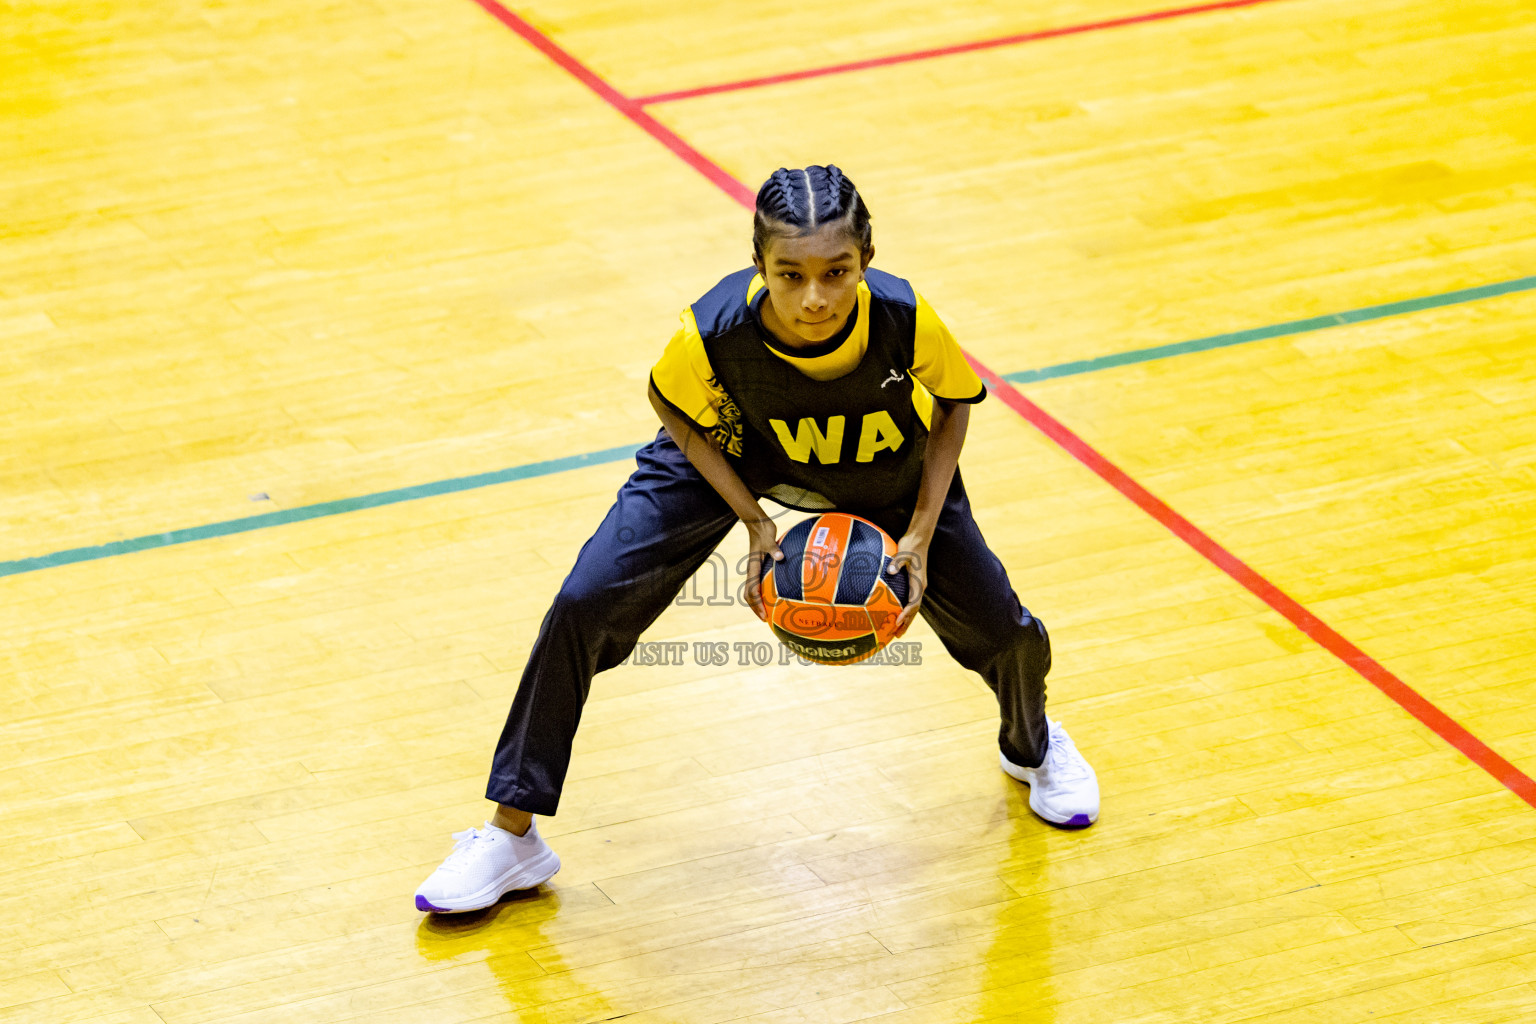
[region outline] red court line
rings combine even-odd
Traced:
[[[1267,604],[1531,806],[1536,808],[1536,782],[1399,678],[1130,477],[1107,458],[967,352],[966,357],[994,394],[1016,412],[1162,525]],[[635,101],[626,97],[529,24],[493,0],[473,0],[642,127],[749,210],[755,206],[754,193],[671,131],[638,109]]]
[[[968,353],[966,357],[995,395],[1128,499],[1376,687],[1529,804],[1536,808],[1536,782],[1374,659],[1146,489],[1081,438]]]
[[[750,207],[755,206],[755,194],[645,111],[638,102],[624,95],[522,18],[495,0],[473,0],[482,8],[560,66],[732,197]]]
[[[633,99],[634,104],[642,106],[868,69],[1099,31],[1114,28],[1173,19],[1191,15],[1256,6],[1277,0],[1219,0],[1214,2],[1050,29],[1015,34],[1001,37],[903,53],[810,69],[758,77],[731,82],[654,94]]]

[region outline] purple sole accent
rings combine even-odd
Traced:
[[[1087,828],[1095,822],[1085,814],[1077,814],[1066,822],[1048,822],[1056,827],[1065,830],[1079,830]]]
[[[438,912],[440,913],[451,912],[433,905],[423,896],[416,894],[415,899],[416,910],[427,912]]]

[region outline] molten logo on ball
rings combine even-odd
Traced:
[[[906,569],[888,575],[884,569],[897,550],[896,542],[873,522],[847,513],[827,513],[800,521],[778,541],[784,561],[765,561],[761,589],[771,628],[785,646],[806,658],[828,664],[848,664],[868,658],[894,638],[896,621],[910,591]]]

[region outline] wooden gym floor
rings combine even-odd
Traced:
[[[427,1022],[1258,1024],[1487,1024],[1536,1018],[1536,639],[1536,92],[1536,10],[1519,0],[1251,0],[1175,10],[1151,0],[801,4],[436,0],[102,3],[5,3],[0,251],[0,672],[0,1024]],[[623,666],[597,680],[561,813],[542,825],[566,865],[549,887],[459,920],[418,915],[410,896],[462,829],[484,820],[483,774],[547,600],[656,427],[643,386],[681,308],[748,255],[749,220],[738,200],[774,168],[832,160],[856,178],[876,215],[877,265],[915,280],[992,378],[961,461],[983,529],[1056,643],[1051,705],[1101,774],[1103,820],[1080,835],[1042,826],[995,764],[992,696],[918,624],[919,667]],[[757,642],[768,635],[740,606],[671,607],[647,640]]]

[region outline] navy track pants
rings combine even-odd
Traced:
[[[582,711],[594,674],[618,665],[739,520],[729,506],[689,462],[664,429],[636,455],[637,467],[601,524],[585,545],[542,622],[496,749],[486,797],[536,815],[555,814]],[[1021,606],[999,559],[987,546],[975,521],[957,468],[930,544],[927,589],[919,612],[959,664],[979,673],[998,697],[1001,718],[999,746],[1013,763],[1033,767],[1042,763],[1046,749],[1045,678],[1050,666],[1049,638],[1042,623]],[[872,510],[842,509],[866,517],[899,540],[910,524],[911,507]]]

